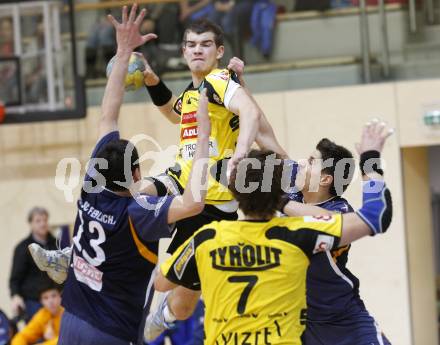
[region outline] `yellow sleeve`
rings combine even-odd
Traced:
[[[173,105],[173,110],[179,115],[181,115],[182,109],[183,93],[179,95],[179,96],[176,100]]]
[[[209,74],[205,78],[205,84],[204,86],[207,90],[207,94],[209,102],[220,105],[224,105],[226,91],[228,86],[231,79],[231,75],[227,69],[216,69]]]
[[[58,341],[58,336],[54,338],[41,343],[38,344],[40,345],[57,345]]]
[[[17,334],[12,340],[11,345],[25,345],[32,344],[43,337],[45,326],[47,322],[50,317],[45,309],[40,309],[33,317],[30,322],[26,325],[24,329]]]
[[[214,222],[200,229],[174,252],[172,256],[161,265],[161,272],[168,280],[176,284],[186,287],[186,288],[198,291],[201,289],[196,260],[196,251],[198,246],[204,242],[215,237],[215,227]]]

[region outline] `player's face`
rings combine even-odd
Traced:
[[[206,75],[218,66],[218,61],[223,55],[224,51],[224,47],[222,46],[217,47],[215,43],[215,35],[211,32],[207,32],[199,34],[189,31],[186,36],[186,41],[184,42],[183,53],[185,59],[192,73],[199,75]]]
[[[41,296],[41,304],[53,315],[55,315],[59,309],[61,304],[61,296],[59,291],[55,289],[51,290],[49,290],[44,292]]]
[[[304,159],[298,162],[298,171],[296,179],[296,186],[300,191],[305,192],[318,192],[321,177],[322,165],[322,156],[319,150],[314,150],[307,159]]]
[[[48,235],[49,229],[48,218],[45,214],[41,214],[35,213],[37,214],[34,214],[30,223],[31,231],[37,235],[40,236],[44,237]]]

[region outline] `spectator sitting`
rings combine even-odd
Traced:
[[[28,219],[32,233],[15,247],[9,284],[12,298],[12,308],[15,316],[20,314],[26,312],[25,320],[29,320],[41,307],[38,292],[43,287],[51,283],[50,278],[44,273],[39,270],[33,260],[27,248],[30,243],[37,243],[47,249],[52,250],[56,250],[56,243],[55,239],[49,232],[48,219],[49,215],[46,209],[39,207],[35,207],[29,212]]]
[[[16,333],[16,326],[14,322],[8,318],[4,312],[0,309],[0,345],[6,345],[10,344],[10,341]]]
[[[214,7],[211,0],[182,0],[180,3],[180,20],[185,27],[190,23],[196,20],[208,17],[214,12]]]
[[[250,17],[252,12],[253,5],[253,1],[249,0],[216,0],[214,4],[215,10],[210,15],[209,19],[215,22],[223,28],[226,37],[231,45],[233,55],[238,57],[243,58],[243,38],[249,30]]]
[[[0,20],[0,57],[9,57],[14,55],[14,47],[13,26],[12,19],[10,18],[4,18]]]
[[[111,11],[107,10],[104,15],[99,17],[96,24],[92,28],[86,43],[86,78],[90,78],[105,77],[105,67],[115,53],[116,42],[115,41],[115,32],[113,26],[107,19],[106,15],[111,13]],[[101,53],[104,62],[100,66],[102,67],[97,67],[98,57]],[[114,17],[118,17],[115,13]]]
[[[58,285],[51,283],[40,290],[40,301],[43,306],[33,317],[23,330],[16,334],[12,340],[11,345],[29,345],[37,343],[41,345],[56,345],[58,341],[61,319],[64,309],[61,305],[61,293]]]

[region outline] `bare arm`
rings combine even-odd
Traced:
[[[154,287],[156,291],[165,292],[171,290],[172,290],[178,286],[180,286],[172,282],[165,277],[161,271],[162,270],[159,270],[156,276],[154,283]]]
[[[343,214],[343,222],[342,235],[340,245],[344,246],[363,237],[380,233],[385,232],[390,224],[392,213],[392,207],[391,196],[389,192],[385,187],[378,191],[368,190],[368,185],[364,185],[363,196],[363,207],[355,213]],[[369,151],[374,151],[381,152],[387,138],[393,133],[392,129],[385,130],[386,126],[384,122],[373,121],[364,127],[362,135],[361,143],[357,145],[358,154],[362,154]],[[380,184],[383,182],[383,176],[375,172],[371,172],[363,175],[363,182],[376,181]]]
[[[108,18],[115,28],[116,32],[117,46],[116,60],[114,64],[105,89],[101,110],[102,112],[98,128],[99,132],[99,139],[109,133],[118,129],[118,119],[121,105],[122,105],[124,93],[124,82],[127,72],[128,64],[131,54],[135,48],[155,38],[155,34],[140,35],[139,31],[139,27],[145,15],[146,9],[142,10],[136,19],[137,4],[132,7],[129,17],[127,13],[127,6],[124,6],[122,12],[122,23],[117,22],[112,15],[108,15]]]
[[[171,123],[176,124],[180,123],[180,115],[175,112],[173,107],[177,99],[173,94],[169,101],[165,104],[157,107],[161,114],[165,116]],[[159,76],[152,70],[147,60],[143,56],[143,60],[146,67],[144,73],[144,82],[147,87],[155,86],[159,84],[160,80]]]
[[[261,116],[260,110],[243,88],[238,88],[235,92],[229,104],[229,110],[236,114],[238,114],[240,118],[240,130],[235,151],[228,163],[228,172],[232,171],[241,159],[246,156],[248,151],[255,140],[256,135],[258,131],[259,123]]]
[[[246,86],[244,78],[244,62],[238,58],[234,57],[229,61],[228,68],[235,72],[239,80],[240,84],[258,108],[261,115],[257,134],[255,140],[260,148],[266,150],[270,150],[279,154],[283,159],[289,158],[287,153],[282,147],[279,143],[276,137],[272,127],[266,117],[264,113],[252,95],[250,91]]]
[[[207,174],[209,143],[209,137],[211,129],[208,111],[208,99],[206,95],[206,89],[204,89],[200,96],[198,112],[197,111],[198,131],[198,138],[191,171],[187,185],[183,194],[174,198],[170,206],[168,213],[168,223],[171,224],[179,220],[198,214],[203,210],[205,203],[205,199],[207,191]]]
[[[291,217],[312,216],[319,216],[330,215],[334,213],[323,208],[317,206],[305,204],[298,202],[294,201],[290,201],[284,206],[283,212],[287,215]]]

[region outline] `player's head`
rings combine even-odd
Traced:
[[[336,144],[325,137],[324,139],[320,140],[316,147],[307,160],[299,162],[298,174],[296,179],[298,188],[303,192],[313,192],[324,191],[333,196],[342,195],[345,191],[350,183],[353,176],[354,166],[354,161],[352,153],[344,147]]]
[[[39,292],[40,302],[43,306],[46,309],[53,315],[57,314],[61,305],[61,290],[60,286],[53,283],[48,283],[41,288]]]
[[[206,75],[218,66],[218,60],[221,59],[224,53],[224,35],[222,29],[217,24],[205,19],[192,22],[185,30],[183,38],[183,54],[191,72],[200,75]]]
[[[31,229],[32,233],[40,237],[46,237],[49,232],[49,222],[48,224],[49,214],[45,208],[36,206],[31,209],[28,214],[28,218],[27,219]]]
[[[280,206],[282,198],[283,192],[281,184],[283,167],[282,159],[271,151],[251,150],[247,157],[242,160],[231,174],[229,187],[239,204],[239,207],[245,215],[261,219],[269,219],[273,217]]]
[[[108,164],[107,166],[97,165],[96,170],[105,178],[105,187],[111,191],[120,192],[127,191],[132,184],[139,181],[141,177],[139,165],[139,156],[136,148],[129,140],[119,139],[108,143],[97,153],[96,158],[105,160]]]

